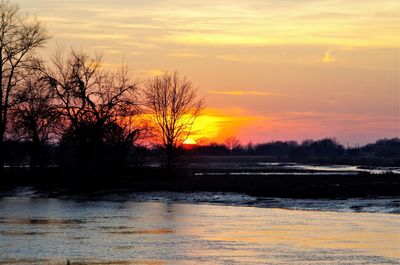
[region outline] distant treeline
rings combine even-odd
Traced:
[[[367,158],[384,158],[399,159],[400,163],[400,138],[385,139],[381,139],[367,145],[356,147],[345,147],[334,139],[327,138],[320,140],[305,140],[300,143],[293,141],[277,141],[266,143],[241,145],[239,141],[230,138],[225,144],[212,143],[204,146],[195,146],[190,149],[190,153],[198,155],[252,155],[269,156],[279,158],[288,158],[297,160],[301,160],[313,158],[341,158],[345,157],[352,158],[362,157]]]
[[[400,163],[400,138],[385,139],[381,139],[373,143],[358,147],[345,147],[333,139],[328,139],[318,140],[306,140],[300,143],[293,141],[277,141],[266,143],[241,145],[237,143],[234,147],[224,144],[212,143],[208,145],[195,145],[188,148],[183,148],[178,152],[180,156],[185,158],[189,155],[194,156],[266,156],[271,158],[271,160],[286,161],[307,161],[328,160],[335,161],[340,160],[349,162],[362,159],[369,161],[388,161]],[[32,142],[10,141],[5,141],[6,153],[6,165],[15,166],[27,165],[36,166],[32,162]],[[142,166],[148,161],[161,160],[162,147],[147,148],[140,145],[133,145],[126,151],[123,165],[138,166]],[[41,160],[44,166],[61,166],[66,164],[71,158],[66,156],[67,152],[66,147],[63,143],[58,144],[47,144],[42,151],[43,156]]]

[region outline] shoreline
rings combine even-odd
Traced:
[[[24,201],[27,197],[30,200],[44,200],[53,199],[78,203],[85,202],[118,204],[119,203],[139,203],[160,204],[205,205],[210,206],[247,207],[263,209],[277,209],[293,211],[313,211],[343,213],[359,213],[400,215],[400,196],[386,197],[352,198],[321,199],[315,198],[304,199],[294,198],[262,197],[255,197],[245,194],[230,192],[172,192],[168,191],[148,192],[130,192],[126,190],[118,190],[99,192],[90,197],[83,195],[50,194],[40,193],[33,189],[25,188],[5,194],[0,192],[0,202],[15,201]]]
[[[98,173],[88,177],[83,178],[81,174],[74,174],[66,170],[52,168],[44,170],[32,171],[22,169],[6,171],[0,182],[0,191],[9,191],[17,187],[33,187],[38,190],[52,194],[61,194],[69,195],[83,194],[90,197],[99,192],[109,193],[119,189],[128,192],[151,192],[155,191],[176,192],[230,192],[246,194],[259,197],[294,198],[318,198],[322,199],[384,197],[400,196],[400,175],[391,173],[380,174],[360,173],[356,174],[320,175],[305,172],[299,175],[283,174],[276,174],[272,172],[266,176],[255,172],[248,174],[230,174],[225,170],[216,175],[207,173],[197,174],[187,169],[180,169],[171,174],[166,174],[161,168],[150,168],[134,169],[116,172],[114,171]]]

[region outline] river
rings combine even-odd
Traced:
[[[168,200],[151,201],[129,200],[95,200],[5,196],[0,199],[0,264],[68,264],[112,264],[300,264],[399,264],[400,253],[400,214],[391,213],[269,208],[249,206],[187,202]]]

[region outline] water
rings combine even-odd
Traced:
[[[249,161],[220,161],[216,160],[207,162],[207,167],[205,167],[200,163],[190,163],[195,170],[195,175],[266,175],[264,176],[273,175],[318,175],[322,176],[343,175],[357,175],[361,173],[380,174],[390,173],[400,175],[400,167],[383,167],[371,166],[367,167],[354,165],[355,166],[347,165],[326,165],[294,163],[260,162]]]
[[[175,192],[163,191],[141,192],[133,192],[120,190],[114,191],[100,191],[90,196],[91,200],[105,201],[124,202],[128,201],[135,202],[153,202],[176,203],[201,204],[237,206],[246,206],[262,208],[276,208],[296,210],[330,211],[349,212],[391,213],[400,214],[400,196],[388,197],[341,198],[333,199],[299,199],[251,196],[246,194],[231,192]],[[42,198],[55,197],[63,199],[73,199],[83,201],[87,199],[87,196],[77,195],[66,195],[62,193],[58,194],[54,192],[50,193],[39,191],[32,187],[19,187],[13,190],[0,192],[0,197],[19,197]]]
[[[73,264],[399,264],[400,230],[400,214],[380,213],[295,210],[256,207],[228,206],[225,198],[216,204],[174,200],[169,200],[167,195],[136,194],[136,199],[132,199],[97,200],[79,200],[31,197],[1,197],[0,202],[0,264],[66,264],[67,259]],[[208,196],[223,196],[223,194],[208,194]],[[227,196],[245,196],[243,195],[227,194]],[[146,202],[144,198],[153,198]]]
[[[400,167],[364,167],[360,166],[338,165],[314,165],[300,164],[294,163],[292,164],[288,163],[282,165],[282,169],[283,168],[298,170],[304,170],[314,172],[325,172],[348,173],[355,173],[366,172],[372,174],[382,174],[387,173],[400,174]],[[269,166],[269,163],[259,163],[260,165]]]

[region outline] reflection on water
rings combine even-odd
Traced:
[[[20,218],[16,218],[0,217],[0,223],[7,224],[7,223],[12,224],[22,224],[43,225],[49,226],[53,225],[57,225],[76,224],[83,223],[84,221],[83,220],[75,219],[68,220],[52,219],[40,219]]]
[[[242,162],[238,161],[232,162],[223,162],[219,161],[215,162],[207,162],[207,168],[197,163],[192,163],[194,168],[198,168],[194,174],[199,176],[204,175],[263,175],[267,176],[272,175],[316,175],[321,176],[344,175],[357,175],[363,172],[373,174],[386,174],[384,173],[400,174],[400,167],[378,167],[370,166],[366,167],[362,166],[340,165],[317,165],[297,163],[287,163],[265,162]]]
[[[150,229],[144,230],[138,229],[134,230],[122,229],[115,229],[114,231],[110,231],[107,233],[125,234],[165,234],[172,233],[175,231],[171,229],[166,229],[160,228],[158,229]]]
[[[338,165],[316,165],[298,164],[295,163],[291,164],[287,164],[282,167],[301,170],[305,170],[321,172],[349,172],[347,173],[356,172],[365,172],[373,174],[380,174],[389,173],[400,174],[400,168],[398,167],[364,167],[360,166]],[[265,165],[269,165],[266,163],[260,163],[258,164]]]
[[[78,201],[43,198],[23,198],[10,197],[0,199],[0,264],[66,264],[68,259],[73,264],[311,264],[398,264],[400,242],[400,221],[398,214],[333,212],[291,210],[229,206],[149,202],[130,202]]]

